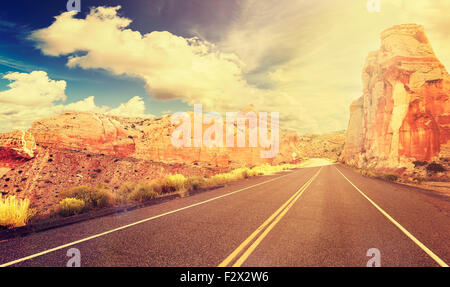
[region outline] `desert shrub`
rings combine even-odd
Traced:
[[[27,222],[32,215],[32,210],[29,209],[29,199],[18,199],[14,196],[9,196],[11,197],[4,198],[0,195],[0,226],[10,228],[23,226],[27,224]]]
[[[418,161],[413,161],[414,167],[416,168],[422,166],[424,166],[429,162],[425,161],[420,161],[416,160]]]
[[[227,174],[229,174],[229,177],[227,178],[235,180],[238,179],[242,179],[247,178],[251,176],[251,172],[249,168],[240,168],[233,170]]]
[[[85,186],[81,186],[75,187],[68,191],[62,193],[64,198],[74,198],[79,200],[83,200],[87,209],[99,208],[108,207],[114,205],[115,199],[114,195],[105,187],[107,186],[100,185],[96,187],[92,187],[84,185]]]
[[[431,163],[426,167],[427,171],[434,172],[442,172],[446,171],[446,170],[443,165],[442,165],[438,163],[432,162],[434,163]]]
[[[393,182],[398,180],[399,176],[395,174],[381,174],[381,178],[388,181],[393,181]]]
[[[196,190],[206,186],[206,182],[205,178],[198,176],[193,176],[195,177],[191,177],[187,178],[185,185],[186,190]]]
[[[296,168],[300,166],[299,164],[289,164],[275,165],[263,164],[265,165],[257,166],[251,169],[251,174],[256,175],[267,175],[274,174],[281,171],[286,170],[288,170]]]
[[[232,174],[230,173],[224,173],[222,174],[217,174],[213,176],[208,179],[208,185],[210,186],[223,184],[230,181],[234,179]]]
[[[158,193],[153,189],[152,185],[148,184],[137,184],[134,189],[129,195],[129,199],[134,200],[132,201],[142,202],[150,200],[157,197]]]
[[[126,182],[119,187],[119,188],[116,193],[116,202],[119,204],[124,204],[128,202],[130,195],[135,189],[137,184],[136,183]]]
[[[253,176],[262,175],[266,174],[264,173],[265,168],[262,166],[257,166],[252,168],[250,174]]]
[[[59,202],[59,208],[58,210],[60,215],[65,216],[70,216],[82,213],[85,209],[85,202],[82,200],[74,198],[65,198]]]
[[[394,182],[398,180],[399,176],[396,174],[390,173],[386,173],[380,172],[373,170],[361,170],[360,173],[365,176],[369,177],[382,179],[387,181],[391,181]]]
[[[281,171],[286,170],[297,168],[301,166],[300,164],[285,164],[274,166],[267,164],[263,164],[265,165],[256,166],[252,168],[239,168],[231,171],[227,173],[217,174],[209,178],[205,179],[205,186],[211,186],[223,184],[235,180],[247,178],[260,175],[264,175],[273,174]]]
[[[426,181],[426,179],[422,177],[415,177],[414,176],[413,181],[419,182],[417,183],[421,183],[425,181]]]
[[[161,193],[168,193],[178,191],[185,189],[186,178],[183,175],[179,174],[175,174],[177,175],[172,175],[166,176],[161,182],[160,180],[161,188]]]

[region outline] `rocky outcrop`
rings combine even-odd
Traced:
[[[0,179],[0,191],[2,195],[13,195],[19,198],[29,198],[33,208],[37,209],[38,215],[45,215],[52,211],[53,207],[61,200],[60,193],[75,186],[84,185],[96,186],[100,184],[108,186],[110,190],[116,190],[125,182],[148,182],[156,178],[160,178],[170,174],[183,174],[187,176],[210,176],[227,170],[218,168],[203,168],[179,163],[169,164],[110,155],[93,154],[71,150],[38,147],[34,158],[7,170]]]
[[[34,123],[29,131],[35,138],[38,144],[43,147],[47,147],[80,151],[91,153],[114,155],[126,157],[135,153],[135,147],[132,136],[125,130],[123,125],[112,117],[90,113],[66,113],[56,117],[47,119],[40,120]]]
[[[363,96],[352,104],[350,110],[350,119],[347,132],[347,137],[342,159],[348,164],[360,167],[379,168],[390,168],[409,167],[414,160],[431,161],[449,157],[450,123],[450,105],[448,100],[450,93],[450,78],[445,68],[436,57],[422,27],[414,24],[407,24],[393,27],[382,32],[380,49],[368,55],[363,71]]]
[[[280,147],[278,155],[275,159],[261,159],[260,155],[261,147],[209,148],[203,147],[177,148],[172,145],[171,138],[175,128],[169,116],[156,119],[126,118],[87,113],[65,113],[55,117],[36,121],[28,132],[18,131],[0,136],[0,194],[5,195],[13,195],[19,198],[29,198],[33,207],[37,209],[39,215],[46,215],[60,199],[59,193],[74,186],[87,184],[92,185],[105,184],[112,190],[117,190],[125,181],[138,182],[146,182],[172,174],[180,173],[186,176],[209,176],[222,172],[226,172],[235,167],[250,166],[268,162],[275,163],[294,161],[293,154],[297,150],[298,136],[294,131],[280,131]],[[203,125],[204,131],[208,125]]]
[[[305,135],[300,136],[297,146],[299,150],[299,155],[303,157],[312,158],[327,158],[333,160],[338,160],[342,153],[346,138],[346,134],[345,131],[336,131],[338,132],[333,132],[319,135],[315,134]]]
[[[12,131],[14,132],[0,134],[0,167],[14,167],[22,163],[31,159],[35,156],[36,143],[34,138],[31,133],[20,131]]]
[[[290,131],[280,131],[280,149],[276,158],[266,159],[260,157],[261,147],[184,147],[178,148],[173,145],[171,139],[176,126],[172,124],[170,116],[159,118],[126,118],[86,113],[66,113],[56,117],[35,122],[29,132],[34,135],[36,141],[41,147],[48,148],[79,151],[89,153],[149,160],[167,163],[173,163],[194,164],[206,166],[233,167],[250,166],[267,163],[291,162],[293,153],[297,150],[294,143],[297,133]],[[209,125],[203,124],[203,132],[207,129]],[[248,126],[247,124],[246,135],[248,142]],[[195,123],[192,118],[191,123]]]

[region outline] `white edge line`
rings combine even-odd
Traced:
[[[66,248],[70,246],[84,242],[93,239],[118,231],[149,221],[168,215],[187,209],[210,202],[215,200],[229,196],[248,189],[267,183],[280,179],[296,173],[300,170],[298,170],[291,173],[287,174],[265,181],[222,195],[200,202],[187,206],[174,210],[145,219],[129,224],[101,233],[88,237],[59,246],[31,255],[18,259],[8,262],[1,264],[0,263],[0,267],[6,267],[28,260],[62,249]]]
[[[399,223],[380,207],[374,202],[366,195],[356,186],[336,167],[336,168],[343,177],[361,194],[375,207],[387,218],[398,228],[417,245],[435,261],[442,267],[449,267],[447,263],[446,263],[422,243],[407,230]]]

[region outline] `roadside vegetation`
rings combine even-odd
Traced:
[[[448,194],[449,171],[450,169],[448,164],[449,160],[444,158],[442,158],[437,161],[430,162],[417,160],[412,162],[414,167],[405,168],[401,173],[384,172],[379,170],[361,168],[354,166],[348,166],[354,171],[364,176],[381,179],[386,181],[393,182],[410,186],[416,186],[424,189],[431,190],[443,193]]]
[[[395,182],[399,180],[399,175],[392,173],[387,173],[378,171],[370,170],[355,170],[357,171],[361,174],[365,176],[376,178],[378,178],[386,181]]]
[[[144,202],[152,199],[170,194],[178,193],[182,197],[189,195],[189,192],[197,190],[227,184],[225,183],[260,175],[270,175],[284,170],[288,170],[300,167],[300,164],[285,164],[274,166],[266,164],[250,168],[239,168],[226,173],[217,174],[210,177],[203,177],[199,176],[187,177],[181,174],[169,175],[163,178],[156,179],[147,183],[125,182],[115,191],[110,191],[106,185],[102,185],[93,187],[84,185],[75,187],[61,194],[63,198],[59,203],[57,213],[62,216],[70,216],[97,209],[108,207]]]
[[[441,164],[433,162],[434,163],[430,163],[426,168],[428,172],[433,172],[435,173],[440,172],[444,172],[446,171],[445,167]]]
[[[28,199],[18,199],[14,196],[4,197],[0,195],[0,227],[5,228],[10,228],[23,226],[27,224],[28,220],[32,217],[34,213],[33,209],[29,207],[30,203]]]

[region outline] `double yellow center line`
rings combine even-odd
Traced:
[[[288,211],[290,209],[319,174],[322,168],[322,166],[296,193],[292,196],[276,211],[245,240],[223,261],[217,267],[224,267],[228,266],[234,261],[233,267],[240,267],[256,248],[260,243],[274,227],[284,216]]]

